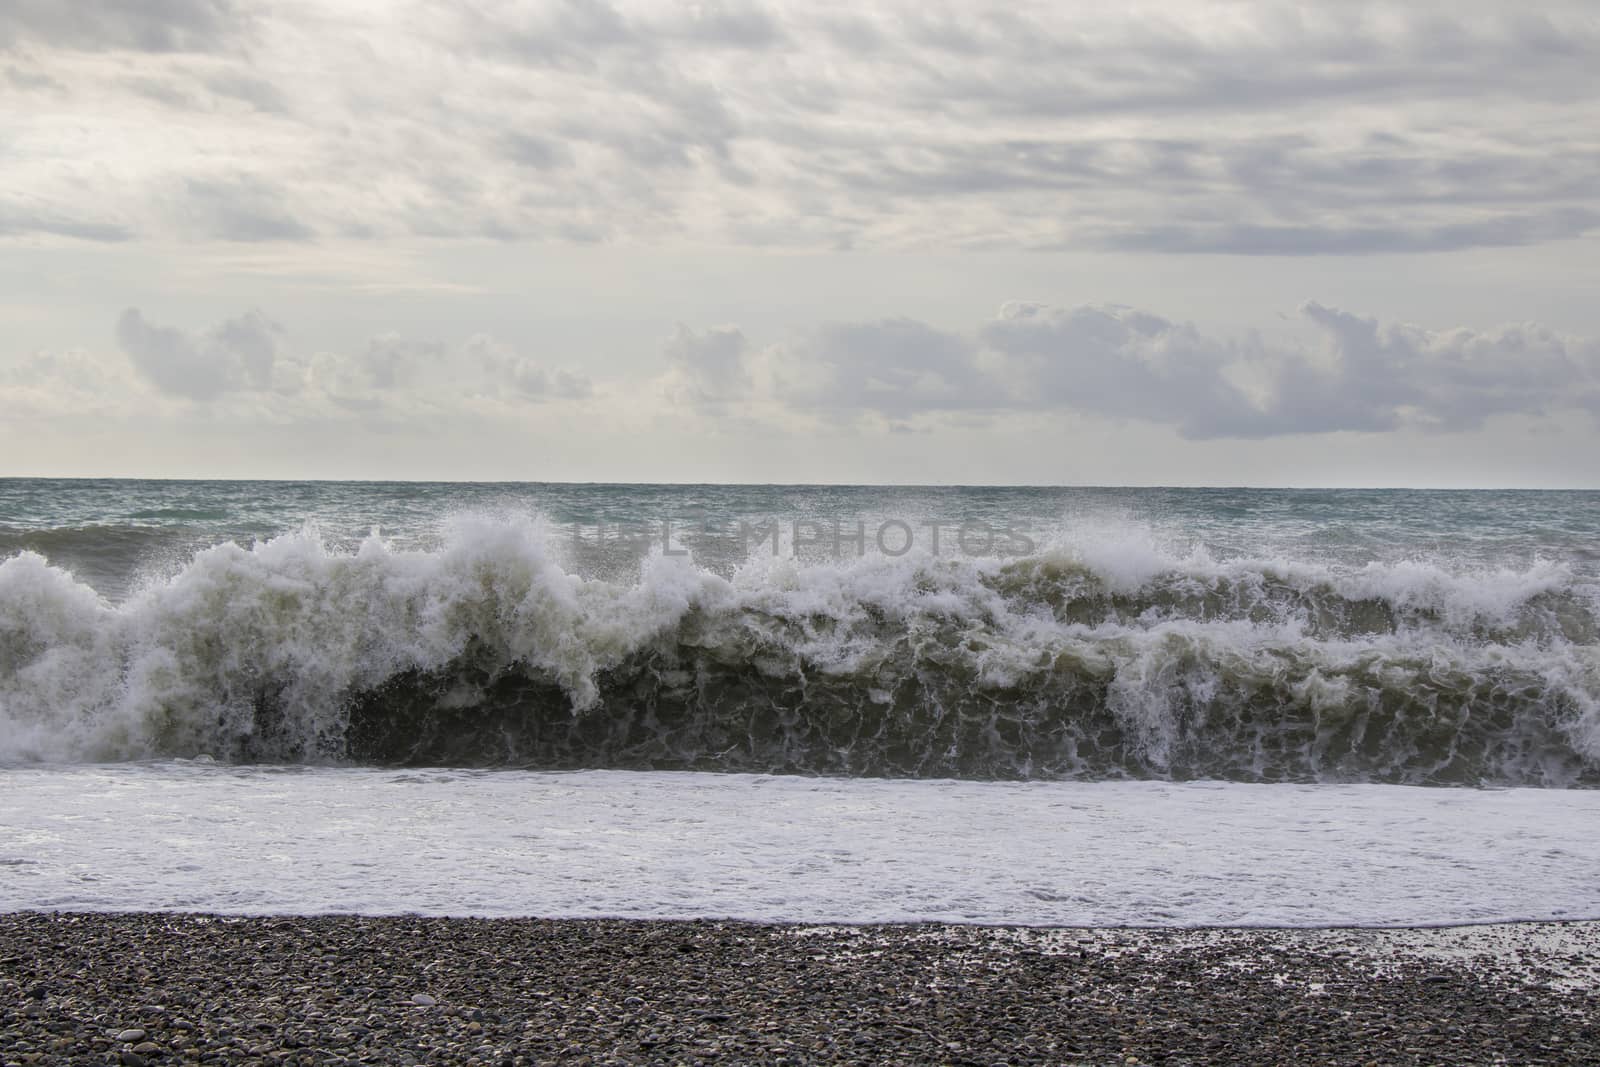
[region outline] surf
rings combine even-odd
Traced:
[[[681,769],[926,778],[1018,779],[1129,778],[1480,785],[1600,786],[1600,617],[1594,587],[1560,561],[1494,569],[1413,559],[1348,567],[1292,558],[1214,559],[1202,550],[1171,552],[1133,528],[1041,538],[1033,554],[1001,558],[937,557],[924,552],[817,560],[753,553],[728,574],[658,551],[623,578],[588,577],[570,564],[561,535],[536,517],[464,516],[450,522],[436,547],[399,546],[373,534],[353,546],[324,540],[313,527],[250,544],[217,543],[117,603],[32,550],[0,561],[0,760],[31,763],[208,756],[234,762]]]

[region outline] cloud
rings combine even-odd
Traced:
[[[129,308],[123,312],[116,325],[117,344],[142,376],[163,392],[204,402],[232,391],[265,390],[272,386],[281,328],[255,311],[226,321],[199,336],[148,322],[137,308]]]
[[[600,380],[524,352],[485,332],[455,344],[384,331],[344,350],[297,351],[286,329],[256,310],[196,332],[152,322],[137,308],[126,309],[115,324],[120,364],[84,352],[44,353],[0,366],[0,400],[22,413],[149,409],[165,397],[170,411],[277,424],[362,420],[399,429],[440,419],[523,418],[532,406],[579,402],[618,418],[669,411],[691,418],[727,418],[788,429],[848,425],[891,430],[980,429],[1012,420],[1111,420],[1168,428],[1188,440],[1254,440],[1335,433],[1470,433],[1503,416],[1547,420],[1600,415],[1600,338],[1567,335],[1536,323],[1513,323],[1492,329],[1442,328],[1382,321],[1312,300],[1299,307],[1299,330],[1265,339],[1257,333],[1221,334],[1138,307],[1016,302],[967,330],[951,331],[906,317],[826,324],[759,346],[732,324],[697,331],[681,323],[663,345],[661,375]]]
[[[1582,237],[1600,228],[1600,213],[1583,209],[1563,209],[1535,215],[1498,215],[1482,221],[1403,227],[1362,227],[1262,226],[1227,224],[1132,229],[1109,234],[1103,244],[1116,250],[1191,253],[1298,256],[1444,252],[1471,248],[1519,246]]]
[[[1299,310],[1312,335],[1308,342],[1266,344],[1258,336],[1220,337],[1149,311],[1120,306],[1013,302],[968,334],[951,333],[906,318],[824,326],[800,341],[763,349],[772,372],[752,391],[745,376],[739,397],[752,406],[771,404],[800,416],[851,419],[868,414],[885,417],[894,428],[931,417],[1084,416],[1166,425],[1188,439],[1251,439],[1339,432],[1376,433],[1406,429],[1453,432],[1477,429],[1491,416],[1518,414],[1537,418],[1570,409],[1600,415],[1600,340],[1565,336],[1534,323],[1491,330],[1430,330],[1409,324],[1385,324],[1311,301]],[[704,382],[733,378],[750,344],[733,327],[702,335],[681,326],[667,355],[681,383],[685,364],[701,368]]]
[[[125,360],[109,358],[82,350],[71,349],[59,352],[39,351],[9,365],[0,364],[0,409],[11,419],[70,420],[113,414],[142,388],[133,377]]]
[[[1492,4],[1465,4],[1447,8],[1420,2],[1403,12],[1360,1],[1315,10],[1288,3],[1254,2],[1235,5],[1227,11],[1132,3],[1114,13],[1065,13],[1023,3],[1006,12],[915,14],[895,20],[900,32],[948,62],[926,66],[912,85],[924,104],[955,99],[999,116],[1065,118],[1154,114],[1196,117],[1305,110],[1313,116],[1341,106],[1385,104],[1420,98],[1452,100],[1507,96],[1566,96],[1574,92],[1600,30],[1578,4],[1549,4],[1543,12],[1511,12]],[[1503,76],[1490,87],[1479,79],[1491,68]]]
[[[442,360],[446,354],[446,347],[438,342],[413,340],[391,331],[370,338],[362,353],[349,364],[357,369],[363,385],[376,390],[392,390],[403,386],[415,384],[425,368]]]
[[[533,135],[517,131],[509,131],[502,140],[504,157],[516,163],[537,170],[548,170],[570,165],[574,161],[571,149],[565,144],[552,138]]]
[[[1435,331],[1408,324],[1388,324],[1312,302],[1303,305],[1302,313],[1322,330],[1334,359],[1332,370],[1319,373],[1300,363],[1282,389],[1283,416],[1308,415],[1313,412],[1388,411],[1395,422],[1409,421],[1431,429],[1454,431],[1477,429],[1489,416],[1515,413],[1541,416],[1556,409],[1575,408],[1600,414],[1600,340],[1566,337],[1538,324],[1513,324],[1488,332],[1460,329]]]
[[[1494,414],[1544,415],[1560,407],[1600,411],[1600,341],[1563,336],[1532,323],[1486,332],[1461,329],[1433,331],[1409,324],[1387,324],[1310,301],[1300,313],[1320,333],[1320,344],[1300,347],[1207,336],[1192,325],[1127,308],[1009,305],[979,332],[986,343],[1022,363],[1027,394],[1037,406],[1169,424],[1188,438],[1251,438],[1335,432],[1384,432],[1404,427],[1455,431],[1473,429]]]
[[[335,234],[353,240],[479,238],[835,248],[1009,247],[1254,255],[1362,255],[1537,244],[1593,234],[1600,225],[1593,179],[1600,157],[1592,104],[1600,25],[1580,0],[1520,10],[1486,0],[1397,6],[1360,0],[1312,9],[1288,0],[1250,0],[1218,10],[1201,4],[1065,7],[1042,0],[948,7],[883,0],[843,10],[798,3],[666,5],[640,0],[416,2],[398,19],[371,5],[335,8],[273,0],[244,7],[219,0],[89,0],[88,6],[18,0],[0,11],[0,42],[11,43],[6,78],[50,95],[49,124],[33,124],[22,107],[0,119],[0,142],[38,165],[9,169],[10,195],[56,206],[48,229],[0,225],[0,236],[46,231],[102,239],[130,231],[157,239],[304,242]]]
[[[98,242],[119,242],[129,240],[134,234],[125,226],[84,215],[76,216],[40,205],[0,200],[0,237],[42,234]]]
[[[483,389],[486,395],[502,397],[508,394],[522,398],[584,399],[594,395],[593,383],[587,376],[561,368],[550,369],[517,352],[510,346],[486,334],[479,334],[469,338],[464,347],[464,353],[478,362],[485,375]]]
[[[1003,402],[1003,388],[984,374],[973,341],[906,318],[823,326],[803,342],[785,348],[777,362],[782,381],[778,397],[793,406],[822,411],[872,410],[894,418],[923,412],[989,408]]]
[[[606,52],[625,52],[633,60],[657,58],[664,47],[698,46],[739,51],[767,49],[783,41],[783,30],[772,13],[758,6],[709,4],[667,5],[652,9],[608,3],[604,0],[556,0],[552,3],[503,5],[488,12],[472,12],[466,30],[473,43],[490,45],[513,59],[532,64],[595,69]]]
[[[268,79],[237,69],[224,69],[204,78],[204,84],[215,95],[245,103],[260,112],[271,114],[280,114],[288,111],[287,97],[282,90]]]
[[[1242,355],[1235,346],[1204,336],[1195,327],[1132,308],[1112,306],[1055,307],[1036,303],[1009,303],[996,318],[978,330],[984,344],[1007,358],[1029,406],[1165,423],[1177,426],[1186,436],[1217,436],[1253,424],[1256,414],[1245,394],[1223,374]]]
[[[563,367],[539,365],[487,334],[475,334],[458,346],[383,330],[351,350],[293,351],[284,327],[254,310],[197,333],[150,322],[137,308],[128,308],[116,323],[116,340],[130,368],[163,395],[213,406],[233,405],[241,414],[282,422],[360,417],[392,417],[507,413],[528,402],[580,401],[595,395],[594,383],[585,375]],[[42,357],[12,372],[12,385],[40,390],[81,388],[81,366]]]
[[[315,231],[290,213],[284,194],[266,182],[253,177],[240,176],[229,178],[194,178],[182,182],[173,210],[183,227],[191,233],[231,241],[246,242],[306,240],[312,237]]]
[[[155,53],[203,50],[217,46],[242,27],[246,17],[234,0],[74,0],[69,4],[56,0],[8,0],[0,9],[0,48],[26,43],[92,51],[116,49]]]
[[[60,92],[64,87],[61,83],[47,74],[36,70],[24,70],[14,66],[8,66],[5,72],[6,80],[14,90],[21,92],[39,91],[44,92]]]
[[[742,331],[732,326],[715,327],[697,332],[680,323],[666,343],[664,353],[669,369],[658,384],[662,394],[675,404],[683,404],[714,414],[723,413],[731,403],[747,397],[752,390],[751,347]]]
[[[594,395],[594,385],[588,376],[563,369],[558,369],[551,373],[549,394],[562,399],[581,400]]]

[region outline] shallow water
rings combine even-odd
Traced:
[[[237,767],[166,761],[106,766],[13,767],[4,772],[6,815],[0,822],[0,909],[199,910],[232,913],[354,913],[574,917],[717,917],[814,922],[927,920],[1032,925],[1416,925],[1600,917],[1600,791],[1426,789],[1377,785],[1307,786],[1222,783],[893,781],[686,773],[476,771]]]

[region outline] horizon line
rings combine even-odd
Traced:
[[[723,488],[998,489],[1156,490],[1267,491],[1462,492],[1600,492],[1600,485],[1529,486],[1525,485],[1430,485],[1293,484],[1111,483],[1070,482],[1052,483],[1003,482],[987,483],[944,482],[762,481],[612,481],[568,479],[271,477],[265,476],[229,477],[154,475],[24,475],[0,474],[0,482],[24,481],[238,483],[273,484],[440,485]]]

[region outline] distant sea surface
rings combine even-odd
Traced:
[[[0,906],[359,910],[472,910],[473,882],[454,859],[432,875],[372,859],[356,893],[300,873],[301,896],[251,897],[266,875],[247,864],[245,889],[207,889],[207,841],[239,851],[282,832],[298,807],[310,828],[339,796],[340,833],[299,839],[331,871],[340,835],[396,835],[409,803],[486,830],[480,846],[518,872],[479,899],[491,913],[727,914],[845,920],[918,916],[1025,922],[1405,922],[1600,915],[1599,860],[1582,829],[1600,778],[1600,492],[196,482],[0,479],[0,786],[14,814],[0,822]],[[573,803],[602,854],[633,833],[632,865],[672,844],[712,873],[731,848],[754,863],[728,888],[632,898],[555,839],[582,850]],[[1419,889],[1400,904],[1379,877],[1336,907],[1313,888],[1377,846]],[[147,882],[137,900],[115,876],[124,848],[172,850],[200,865]],[[1195,805],[1255,829],[1263,851],[1255,865],[1222,862],[1220,840]],[[867,892],[852,856],[907,863],[898,905]],[[986,828],[984,863],[963,865],[962,823]],[[569,862],[604,893],[558,892]],[[1444,869],[1504,883],[1472,897]],[[1473,824],[1499,827],[1496,852],[1471,845]],[[1533,867],[1545,869],[1543,894],[1511,889]],[[685,839],[673,828],[698,811],[705,836]],[[1510,848],[1520,817],[1539,846]],[[952,843],[946,870],[935,859],[941,826]]]

